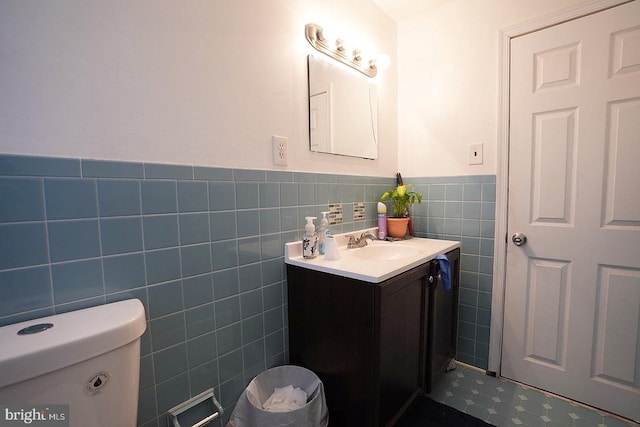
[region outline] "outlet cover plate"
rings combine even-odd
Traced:
[[[288,138],[280,136],[274,135],[273,134],[272,139],[273,165],[286,166],[288,161]]]

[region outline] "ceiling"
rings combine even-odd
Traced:
[[[373,2],[379,6],[386,13],[392,18],[397,21],[399,21],[409,16],[412,16],[418,14],[423,14],[448,2],[453,0],[373,0]]]

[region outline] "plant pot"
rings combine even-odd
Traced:
[[[395,217],[388,217],[387,220],[387,234],[392,237],[397,238],[403,238],[406,236],[408,223],[410,218],[408,217],[403,217],[399,218]]]

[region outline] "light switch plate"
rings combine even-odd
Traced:
[[[483,143],[479,143],[475,144],[469,144],[469,151],[468,155],[469,159],[468,161],[469,165],[476,165],[483,164]]]

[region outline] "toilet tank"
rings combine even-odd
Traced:
[[[136,426],[140,361],[140,338],[146,327],[144,307],[138,299],[131,299],[5,326],[0,329],[0,422],[9,417],[21,417],[20,411],[40,411],[44,414],[64,418],[68,423],[59,424],[77,427],[130,427]],[[55,406],[55,410],[43,410],[46,405]]]

